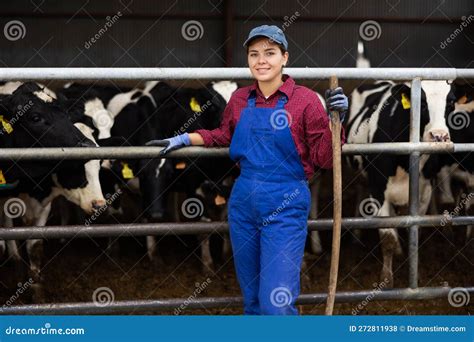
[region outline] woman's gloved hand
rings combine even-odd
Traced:
[[[187,146],[190,146],[191,144],[190,138],[188,133],[185,133],[171,138],[160,140],[153,140],[149,141],[144,145],[149,146],[162,146],[166,147],[164,149],[160,151],[160,155],[163,155],[174,150]]]
[[[338,87],[333,90],[328,89],[325,93],[325,97],[327,110],[329,117],[332,110],[333,111],[339,111],[341,124],[344,120],[346,114],[348,110],[348,98],[344,93],[342,87]]]

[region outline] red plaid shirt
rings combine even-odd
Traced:
[[[253,85],[241,88],[235,91],[225,109],[220,127],[213,130],[198,129],[194,132],[201,134],[205,147],[222,146],[229,146],[236,126],[239,120],[241,111],[247,107],[247,101],[251,91],[256,91],[256,107],[272,108],[276,106],[280,93],[284,93],[289,99],[284,108],[290,114],[290,130],[307,177],[309,180],[313,175],[316,167],[328,169],[332,168],[332,143],[331,132],[329,128],[329,118],[319,98],[315,92],[303,86],[296,85],[293,79],[287,75],[283,76],[284,83],[276,92],[266,99],[261,92],[256,81]],[[342,128],[341,142],[345,143],[344,129]]]

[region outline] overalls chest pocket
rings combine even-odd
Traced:
[[[254,161],[256,165],[266,166],[273,165],[277,160],[275,154],[276,134],[276,130],[269,127],[251,127],[250,132],[252,138],[248,147],[250,153],[248,155]]]

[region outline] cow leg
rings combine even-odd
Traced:
[[[214,269],[214,264],[211,253],[210,248],[210,234],[199,234],[198,239],[200,244],[201,254],[201,258],[203,265],[203,272],[206,273]],[[201,221],[207,222],[211,222],[211,219],[208,218],[204,216],[202,218],[201,216]]]
[[[5,240],[0,240],[0,259],[5,254],[6,248],[6,244]]]
[[[467,199],[465,203],[465,211],[466,215],[473,215],[474,213],[474,204],[473,206],[474,199],[469,198],[465,198]],[[467,225],[466,230],[466,244],[469,243],[474,234],[474,225],[470,224],[472,225]],[[470,191],[468,191],[469,196],[473,193],[472,188],[470,188]]]
[[[310,217],[311,221],[317,219],[318,214],[317,212],[318,202],[318,198],[320,187],[321,181],[319,175],[313,182],[310,186],[311,198]],[[311,250],[313,254],[321,254],[323,251],[321,243],[320,236],[318,231],[310,231],[310,242]]]
[[[158,262],[157,257],[156,246],[157,244],[155,236],[146,236],[147,254],[148,258],[150,261],[150,262],[154,263]]]
[[[209,273],[211,269],[212,270],[214,269],[214,265],[210,249],[210,235],[199,235],[199,239],[201,250],[201,258],[203,265],[202,269],[204,273]]]
[[[440,196],[440,201],[441,205],[454,205],[455,201],[451,186],[451,181],[453,169],[453,166],[443,166],[437,176],[437,185],[441,191]],[[454,167],[458,167],[455,164]]]
[[[15,267],[21,267],[21,258],[20,254],[16,240],[6,240],[6,244],[8,251],[9,258],[10,258],[14,261]],[[13,220],[5,215],[4,220],[5,227],[12,228],[13,226]]]
[[[60,215],[60,222],[61,226],[63,226],[68,225],[71,221],[71,217],[70,212],[71,208],[67,206],[66,199],[63,197],[59,197],[56,199],[56,203],[61,214]],[[62,244],[65,244],[67,240],[66,238],[62,238],[58,241]]]
[[[32,240],[27,240],[26,243],[27,253],[29,257],[30,261],[30,271],[32,272],[32,276],[35,282],[41,282],[41,261],[43,254],[43,240],[39,239],[34,239]],[[41,227],[45,226],[51,210],[51,201],[43,209],[40,214],[35,221],[35,226]]]
[[[229,235],[228,233],[224,233],[222,237],[223,238],[223,242],[222,253],[223,260],[228,260],[232,255],[232,250]],[[228,212],[228,208],[226,207],[225,209],[221,211],[220,216],[220,221],[225,221],[227,220]]]
[[[380,279],[381,283],[384,283],[386,288],[393,288],[393,258],[394,254],[401,254],[401,247],[399,242],[397,230],[392,228],[383,228],[378,230],[380,238],[381,244],[381,248],[383,259],[383,265]],[[391,205],[387,200],[385,200],[377,216],[390,216],[391,212],[392,212]]]
[[[224,260],[228,260],[232,255],[231,243],[230,242],[229,236],[226,232],[224,235],[223,233],[223,245],[222,256]]]
[[[432,187],[428,179],[420,182],[420,196],[419,215],[424,215],[427,213],[432,197]]]
[[[362,201],[364,198],[364,190],[362,185],[360,182],[356,182],[355,187],[356,190],[355,209],[354,217],[358,217],[361,215],[359,205]],[[360,229],[353,229],[348,232],[351,232],[352,242],[359,243],[357,244],[363,245],[361,241],[362,241],[362,230]],[[359,178],[361,176],[360,172],[359,174]]]

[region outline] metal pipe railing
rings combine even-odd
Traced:
[[[164,148],[160,147],[138,146],[132,147],[129,146],[125,147],[77,147],[21,148],[8,148],[0,150],[0,160],[69,160],[74,159],[78,160],[95,159],[131,159],[154,158],[160,157],[159,152]],[[392,143],[354,144],[345,144],[342,148],[343,155],[368,154],[377,154],[381,153],[405,155],[417,152],[429,154],[440,153],[459,153],[463,152],[474,151],[474,144],[457,144],[441,142],[425,142],[421,143],[399,142]],[[229,148],[209,148],[194,146],[192,147],[187,147],[166,154],[164,158],[205,157],[227,157],[229,153]]]
[[[289,68],[285,71],[296,79],[326,79],[333,75],[341,79],[375,79],[412,80],[410,122],[410,142],[404,142],[365,144],[346,144],[342,149],[343,154],[369,154],[376,153],[409,154],[409,216],[395,217],[350,218],[343,219],[342,224],[344,229],[390,227],[409,227],[409,289],[400,289],[380,291],[374,295],[375,300],[400,299],[422,299],[443,297],[447,295],[449,288],[418,288],[418,227],[435,225],[447,219],[442,215],[432,216],[418,216],[419,206],[419,175],[420,153],[452,153],[474,151],[474,144],[463,144],[419,142],[421,95],[421,79],[434,80],[474,79],[474,69],[434,68]],[[249,68],[0,68],[0,80],[136,80],[203,79],[221,80],[234,79],[251,79]],[[199,222],[183,224],[177,223],[79,226],[21,227],[0,229],[0,239],[50,238],[111,236],[120,234],[129,235],[154,235],[165,234],[172,231],[175,235],[228,230],[227,224],[222,222],[206,223]],[[0,160],[38,160],[144,158],[156,158],[162,147],[103,147],[101,148],[83,148],[3,149],[0,153]],[[185,299],[173,299],[154,301],[126,301],[113,303],[110,307],[99,308],[92,303],[71,303],[17,306],[0,308],[0,314],[17,313],[75,313],[79,312],[106,313],[128,312],[132,309],[146,310],[175,307],[183,303]],[[167,157],[175,158],[184,157],[228,157],[228,148],[214,149],[199,147],[191,147],[170,153]],[[242,299],[238,297],[224,297],[222,298],[202,298],[191,303],[190,307],[215,307],[225,305],[241,305]],[[374,291],[361,291],[357,292],[341,292],[336,295],[336,302],[361,300]],[[297,304],[322,303],[327,299],[325,294],[301,295],[298,300]],[[332,219],[309,221],[308,230],[322,230],[332,228]],[[454,217],[447,223],[451,225],[474,224],[474,217]],[[474,292],[474,288],[468,288],[469,292]]]
[[[75,68],[64,67],[56,68],[0,68],[0,80],[83,80],[160,80],[205,79],[218,80],[241,79],[251,79],[252,76],[248,68],[129,68],[98,68],[94,67],[88,68],[81,67]],[[327,79],[334,74],[340,79],[368,79],[377,80],[381,79],[400,80],[409,80],[419,77],[426,80],[453,80],[457,78],[474,79],[474,69],[438,68],[286,68],[284,72],[296,79]]]
[[[134,314],[146,312],[159,311],[174,310],[184,306],[187,309],[206,309],[226,307],[237,307],[243,304],[243,297],[204,297],[188,299],[187,298],[169,299],[137,300],[112,301],[108,303],[81,302],[69,303],[32,304],[17,306],[6,306],[0,307],[0,315],[22,315],[37,314],[41,315],[50,314],[120,314]],[[336,303],[347,303],[362,302],[370,297],[370,301],[403,300],[423,300],[441,298],[447,298],[451,287],[426,287],[413,289],[409,288],[405,288],[364,291],[343,291],[336,293],[335,300]],[[313,294],[301,294],[296,300],[297,305],[323,304],[326,301],[327,293],[315,293]],[[465,290],[472,295],[474,294],[474,287],[470,287]]]
[[[216,222],[159,223],[102,224],[94,225],[44,226],[0,228],[0,239],[8,240],[25,239],[48,239],[98,237],[108,237],[120,235],[125,236],[165,235],[170,233],[174,235],[197,234],[202,234],[215,232],[224,233],[228,231],[228,225],[226,221]],[[448,220],[442,215],[412,216],[406,216],[359,218],[342,218],[342,228],[346,230],[359,229],[376,229],[383,227],[405,228],[415,225],[432,228],[440,225],[440,222],[445,222],[445,227],[474,224],[474,216],[465,216],[453,217]],[[323,231],[332,229],[332,219],[308,220],[308,231]]]

